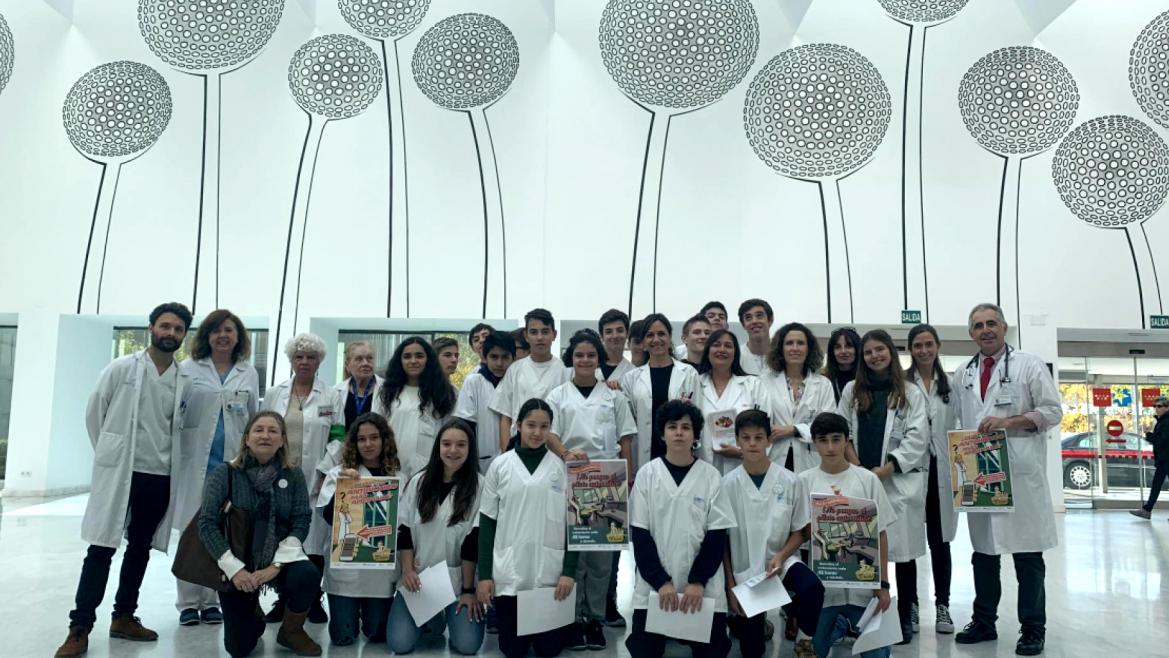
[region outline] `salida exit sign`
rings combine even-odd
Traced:
[[[1150,315],[1150,327],[1156,329],[1169,329],[1169,315]]]
[[[920,324],[922,321],[922,312],[919,310],[901,310],[901,324]],[[1166,328],[1169,328],[1169,316],[1165,316],[1167,321]]]

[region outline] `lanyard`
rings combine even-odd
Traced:
[[[366,402],[370,397],[372,388],[375,380],[371,378],[366,387],[364,393],[359,394],[357,390],[357,383],[355,379],[353,380],[352,387],[353,396],[355,399],[355,408],[358,415],[361,414]]]

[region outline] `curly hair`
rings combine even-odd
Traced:
[[[288,340],[284,346],[284,352],[287,358],[292,361],[297,353],[309,353],[317,355],[319,359],[324,359],[327,353],[327,348],[323,339],[316,335],[307,332],[297,334]]]
[[[341,458],[341,464],[343,468],[356,468],[362,463],[357,445],[359,431],[362,425],[369,424],[374,425],[382,439],[382,467],[388,475],[397,473],[401,467],[393,431],[384,417],[379,414],[370,412],[358,416],[350,426],[347,432]]]
[[[802,370],[805,376],[818,371],[821,366],[823,358],[820,346],[813,332],[806,326],[797,322],[793,322],[783,325],[776,333],[767,359],[769,368],[777,373],[784,373],[787,365],[784,355],[784,343],[788,334],[794,331],[800,331],[805,338],[807,352]]]
[[[212,352],[210,341],[211,334],[218,330],[227,321],[234,323],[238,339],[232,353],[232,361],[236,363],[249,358],[251,347],[250,337],[241,319],[229,310],[223,309],[217,309],[208,314],[200,324],[194,338],[194,344],[190,354],[192,358],[198,360],[210,357]]]

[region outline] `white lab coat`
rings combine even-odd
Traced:
[[[720,491],[721,476],[713,466],[701,460],[695,462],[679,486],[659,457],[641,467],[637,473],[629,507],[631,526],[647,530],[654,539],[661,564],[679,590],[685,587],[686,579],[703,539],[708,531],[734,528],[736,524],[730,503]],[[723,568],[720,561],[717,571],[705,584],[704,596],[716,599],[714,612],[726,613],[727,605]],[[634,609],[647,610],[652,588],[638,569],[633,601]]]
[[[418,489],[421,483],[422,473],[411,478],[400,501],[399,512],[399,526],[409,526],[414,550],[415,570],[419,573],[428,568],[443,563],[447,565],[453,591],[457,593],[464,587],[461,570],[462,561],[461,550],[464,542],[471,531],[479,526],[479,510],[484,478],[479,476],[475,498],[464,519],[453,525],[449,525],[457,489],[452,489],[438,508],[434,517],[428,523],[422,523],[418,506]],[[475,582],[470,582],[465,587],[473,587]]]
[[[605,383],[598,381],[587,398],[583,397],[571,380],[553,389],[545,400],[553,410],[551,432],[560,439],[564,448],[582,450],[592,459],[619,459],[619,440],[625,436],[636,437],[637,429],[628,400],[621,392],[610,389]]]
[[[424,468],[428,462],[439,430],[451,415],[436,416],[432,406],[428,405],[425,411],[419,408],[419,403],[405,397],[404,393],[400,393],[398,397],[391,402],[390,409],[385,407],[380,396],[375,399],[373,410],[386,418],[394,434],[403,476],[408,478]],[[457,396],[457,392],[452,388],[452,393]]]
[[[224,420],[224,438],[223,461],[228,462],[236,456],[246,425],[259,407],[259,384],[257,370],[244,360],[233,365],[222,382],[210,357],[201,360],[189,359],[180,363],[180,370],[188,376],[187,403],[182,437],[175,455],[179,480],[174,506],[173,527],[182,531],[201,508],[204,482],[211,448],[220,412]]]
[[[737,526],[728,531],[733,575],[748,572],[753,575],[763,572],[772,556],[780,551],[793,533],[797,533],[810,523],[810,510],[809,499],[798,476],[781,466],[771,463],[760,487],[756,487],[750,476],[741,465],[723,477],[720,494],[726,498],[733,512]]]
[[[516,427],[515,421],[522,406],[528,399],[537,398],[543,400],[555,387],[569,380],[573,373],[573,369],[564,366],[560,360],[555,358],[538,364],[529,357],[516,361],[510,366],[497,387],[495,398],[489,407],[502,416],[507,416],[513,420],[509,431],[514,434]]]
[[[743,411],[757,408],[773,418],[773,406],[769,395],[760,377],[732,375],[721,396],[717,393],[710,372],[699,376],[701,393],[697,398],[697,405],[703,413],[704,421],[699,453],[700,458],[713,464],[722,476],[729,473],[742,463],[741,458],[727,457],[713,452],[713,436],[716,428],[712,427],[710,415],[729,411],[733,417]],[[726,428],[733,437],[735,427]]]
[[[87,405],[85,422],[88,434],[95,451],[92,468],[91,489],[81,527],[81,538],[89,544],[116,549],[121,544],[129,519],[129,499],[137,437],[138,413],[142,382],[148,368],[157,367],[144,350],[114,360],[103,371]],[[189,377],[175,364],[177,372],[171,436],[172,455],[176,454],[181,438]],[[175,506],[171,504],[152,538],[152,546],[163,553],[167,551]],[[179,476],[177,460],[171,458],[170,501],[175,500]]]
[[[887,529],[889,542],[888,559],[892,562],[908,562],[926,554],[925,519],[925,505],[928,428],[926,401],[915,386],[906,385],[907,406],[901,410],[888,409],[883,437],[882,466],[890,456],[895,457],[903,472],[894,474],[881,482],[897,518]],[[838,412],[849,421],[851,441],[856,449],[858,421],[856,409],[852,406],[855,382],[851,382],[843,389]]]
[[[501,453],[499,434],[499,414],[490,408],[496,393],[496,387],[477,370],[466,377],[459,392],[453,415],[475,423],[476,444],[478,449],[479,471],[484,475],[492,460]]]
[[[774,423],[780,425],[791,425],[797,428],[798,435],[775,442],[769,449],[769,454],[773,462],[785,466],[789,452],[793,452],[793,471],[799,473],[819,466],[821,459],[812,441],[810,425],[819,413],[836,411],[837,406],[832,384],[826,377],[817,373],[809,373],[805,378],[803,394],[798,402],[793,399],[785,372],[776,373],[772,371],[759,377],[769,389],[774,407]]]
[[[743,343],[743,349],[739,355],[740,365],[745,372],[750,375],[761,376],[765,376],[771,372],[767,362],[768,354],[761,355],[756,355],[748,349],[745,343]]]
[[[1056,547],[1058,543],[1046,469],[1047,440],[1051,434],[1048,430],[1059,425],[1062,416],[1061,397],[1044,361],[1033,354],[1008,348],[1009,358],[1001,358],[992,372],[984,400],[980,395],[981,354],[965,367],[957,370],[952,377],[952,388],[958,403],[957,415],[962,428],[973,430],[987,416],[1008,417],[1034,411],[1041,415],[1043,422],[1035,433],[1017,430],[1006,432],[1014,500],[1014,512],[966,514],[973,550],[985,554],[997,555],[1021,552],[1038,552]]]
[[[482,489],[480,512],[497,521],[492,572],[496,596],[515,596],[518,591],[557,586],[562,570],[566,541],[567,477],[564,462],[548,451],[534,473],[529,473],[516,451],[511,450],[494,460],[486,475]]]
[[[333,568],[330,559],[332,548],[332,527],[331,520],[325,521],[326,538],[325,543],[325,566],[322,589],[329,594],[354,598],[372,598],[387,599],[393,597],[395,591],[394,587],[400,575],[400,569],[378,569],[374,570]],[[315,499],[314,522],[319,519],[323,520],[322,511],[335,496],[336,484],[343,466],[339,464],[329,468],[325,474],[320,491]],[[372,473],[362,464],[358,464],[356,469],[362,478],[374,477]],[[399,512],[398,526],[402,523],[402,499],[400,495],[398,508]],[[395,533],[387,539],[391,542],[396,542],[398,532],[395,527]],[[326,466],[326,462],[319,464],[320,469]],[[401,477],[398,484],[401,488]]]
[[[948,431],[956,429],[957,419],[957,392],[952,390],[948,404],[937,392],[938,386],[936,379],[931,382],[930,389],[926,390],[915,368],[906,376],[922,395],[927,402],[927,416],[930,438],[928,454],[926,458],[928,488],[928,468],[929,456],[936,456],[936,486],[939,505],[939,516],[943,541],[948,543],[955,539],[957,527],[957,514],[952,503],[953,497],[949,464]]]
[[[338,397],[341,407],[341,416],[344,425],[344,410],[351,392],[352,378],[348,378],[333,387]],[[370,394],[370,399],[368,409],[373,413],[375,401],[379,399],[381,390],[384,384],[384,377],[374,374],[374,385]]]
[[[634,369],[633,365],[628,359],[622,358],[611,374],[609,378],[605,378],[601,369],[597,368],[595,375],[598,381],[608,381],[610,380],[619,382],[625,374]],[[682,356],[685,357],[685,351]]]
[[[648,363],[627,373],[621,380],[621,388],[630,401],[638,432],[633,448],[632,453],[635,458],[633,466],[635,473],[650,462],[653,430],[652,407],[653,400],[650,367]],[[683,399],[695,405],[701,389],[697,373],[692,366],[674,360],[668,390],[668,399]]]
[[[326,386],[320,378],[316,378],[303,408],[304,426],[300,468],[304,475],[311,502],[319,490],[317,485],[324,479],[324,473],[317,470],[317,464],[326,456],[332,426],[344,424],[344,401],[339,399],[335,390]],[[328,527],[323,518],[314,509],[309,533],[304,543],[305,553],[311,555],[326,555],[330,541]],[[286,416],[290,401],[292,382],[291,378],[266,391],[263,408]]]

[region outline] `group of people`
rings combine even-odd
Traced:
[[[867,498],[878,504],[882,580],[892,562],[904,644],[919,628],[916,563],[929,550],[934,578],[936,632],[955,632],[949,609],[952,540],[956,531],[945,435],[951,429],[1005,430],[1014,479],[1015,512],[968,515],[976,596],[973,619],[955,638],[962,644],[996,640],[1000,555],[1012,554],[1019,582],[1020,656],[1042,653],[1045,628],[1043,552],[1057,543],[1045,472],[1046,430],[1059,422],[1061,407],[1055,384],[1040,358],[1007,346],[1004,315],[994,304],[980,304],[969,313],[968,332],[981,351],[951,376],[940,365],[938,332],[920,324],[908,334],[913,366],[904,372],[893,340],[886,331],[834,330],[823,353],[810,328],[794,321],[773,332],[774,312],[766,300],[749,298],[737,311],[749,339],[741,346],[722,303],[710,302],[683,324],[678,347],[670,320],[658,312],[634,322],[615,308],[570,338],[559,359],[552,351],[558,335],[552,313],[534,308],[513,333],[478,324],[468,336],[480,365],[456,389],[450,382],[460,356],[454,339],[405,338],[379,376],[372,344],[359,341],[345,344],[343,382],[329,387],[317,372],[328,348],[320,337],[299,333],[284,346],[293,376],[260,398],[247,329],[231,311],[215,310],[199,323],[187,361],[174,361],[194,318],[181,303],[160,304],[150,315],[150,346],[108,365],[88,403],[86,425],[95,450],[91,495],[81,530],[88,547],[61,657],[84,654],[117,547],[127,538],[110,629],[111,637],[140,641],[158,639],[134,614],[151,547],[166,551],[171,530],[197,526],[199,539],[232,587],[217,591],[178,580],[176,605],[181,625],[224,624],[224,645],[232,656],[249,655],[268,623],[280,623],[276,642],[299,655],[319,655],[322,649],[304,630],[305,623],[327,623],[331,643],[352,645],[360,634],[398,654],[411,652],[424,631],[447,632],[452,652],[475,655],[490,631],[507,657],[606,648],[605,628],[627,625],[616,605],[618,552],[566,551],[567,462],[626,459],[630,486],[628,523],[636,569],[632,626],[625,645],[636,657],[661,656],[668,638],[646,630],[648,607],[694,612],[714,601],[710,641],[690,644],[695,656],[727,656],[736,637],[745,658],[761,657],[773,630],[764,613],[747,618],[731,588],[759,574],[777,575],[792,595],[784,633],[801,657],[823,656],[854,627],[871,598],[888,607],[890,582],[870,591],[826,588],[807,566],[811,493]],[[338,479],[398,475],[403,485],[396,536],[398,569],[369,573],[329,566]],[[518,592],[547,587],[556,600],[575,597],[576,621],[566,628],[520,636]],[[458,599],[431,620],[413,619],[400,591],[418,592],[422,570],[445,563]],[[233,550],[222,527],[227,504],[249,512],[249,546]],[[277,603],[265,613],[258,600],[265,588],[277,592]],[[887,646],[864,655],[889,655]]]

